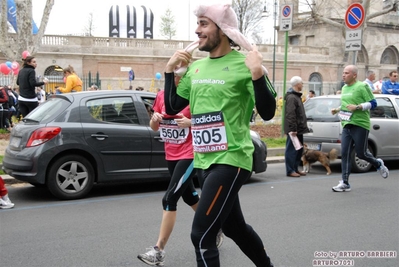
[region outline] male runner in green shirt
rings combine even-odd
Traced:
[[[371,153],[366,150],[368,137],[370,128],[370,109],[375,108],[377,104],[373,94],[366,84],[357,80],[358,68],[352,64],[344,68],[343,77],[345,84],[342,89],[341,98],[341,107],[336,108],[331,111],[333,115],[338,113],[343,127],[341,141],[341,155],[342,179],[337,186],[332,187],[333,192],[345,192],[351,191],[351,187],[349,183],[349,178],[351,167],[351,154],[354,148],[358,158],[365,160],[373,165],[380,173],[383,178],[387,178],[389,174],[389,170],[381,159],[376,159]]]
[[[238,194],[241,187],[250,176],[252,171],[252,159],[253,147],[249,131],[250,118],[255,104],[260,116],[265,120],[273,118],[276,106],[276,102],[271,90],[274,91],[265,75],[265,70],[262,66],[262,55],[252,46],[238,30],[236,15],[230,5],[199,6],[194,13],[198,17],[196,33],[199,39],[199,50],[209,52],[209,57],[194,62],[180,81],[177,90],[173,80],[174,70],[183,63],[188,64],[191,59],[191,54],[182,50],[176,52],[167,63],[165,77],[165,105],[167,114],[176,114],[189,103],[192,116],[192,125],[194,156],[194,166],[199,169],[198,174],[202,189],[201,197],[194,217],[191,238],[195,248],[198,266],[216,267],[220,266],[218,249],[215,244],[216,235],[221,227],[226,236],[232,239],[256,266],[268,267],[273,266],[257,233],[246,223],[241,210]],[[231,48],[240,46],[251,52],[245,56]]]

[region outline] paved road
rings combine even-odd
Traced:
[[[390,177],[384,181],[376,172],[352,175],[351,179],[352,191],[348,193],[335,193],[330,190],[340,179],[339,171],[340,167],[338,162],[332,166],[333,175],[326,176],[325,171],[320,165],[316,165],[308,176],[299,178],[290,178],[283,175],[284,163],[270,164],[266,173],[256,175],[241,189],[240,198],[246,219],[259,233],[276,267],[304,267],[324,263],[333,263],[329,266],[346,266],[387,267],[399,265],[397,254],[399,247],[398,227],[399,223],[399,168],[392,163],[388,165],[391,169]],[[23,267],[28,266],[55,267],[147,266],[136,259],[137,254],[144,252],[146,247],[154,244],[158,233],[161,214],[161,198],[167,183],[155,184],[151,183],[139,186],[134,184],[105,186],[96,186],[88,198],[74,201],[57,201],[44,188],[36,188],[27,184],[9,185],[9,192],[17,207],[11,210],[0,210],[0,266]],[[188,267],[195,266],[195,258],[189,235],[193,212],[185,205],[180,202],[177,223],[167,248],[166,267]],[[220,250],[221,266],[238,267],[253,266],[232,241],[227,239]],[[372,251],[391,251],[395,258],[370,258]],[[330,252],[346,252],[345,257],[338,259],[343,261],[322,262],[321,259],[330,259]]]

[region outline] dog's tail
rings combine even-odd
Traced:
[[[338,158],[338,154],[336,149],[332,149],[328,154],[329,160],[332,161],[337,159]]]

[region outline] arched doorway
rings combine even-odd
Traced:
[[[395,46],[390,46],[386,48],[382,54],[380,61],[381,64],[386,64],[399,65],[399,53]]]
[[[52,66],[47,67],[44,72],[44,77],[48,79],[49,81],[50,82],[46,85],[45,90],[48,93],[54,93],[55,91],[55,87],[58,86],[64,86],[64,77],[63,70],[60,66],[56,65],[52,65]]]
[[[320,74],[321,73],[314,72],[316,73],[312,73],[309,78],[309,91],[313,89],[316,95],[316,96],[320,96],[322,91],[322,78]]]
[[[44,76],[49,79],[49,78],[53,77],[57,77],[58,79],[60,76],[62,80],[63,76],[63,71],[62,67],[61,67],[57,65],[54,65],[47,67],[44,72]]]

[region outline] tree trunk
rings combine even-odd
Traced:
[[[15,0],[15,5],[16,9],[15,12],[17,24],[17,30],[15,34],[10,34],[7,19],[7,13],[8,9],[7,2],[2,0],[1,11],[0,34],[3,38],[0,38],[0,50],[7,60],[21,62],[22,52],[26,50],[33,56],[36,54],[41,44],[41,40],[48,22],[51,11],[54,4],[54,0],[46,0],[46,5],[43,14],[38,33],[33,36],[32,29],[32,0]]]

